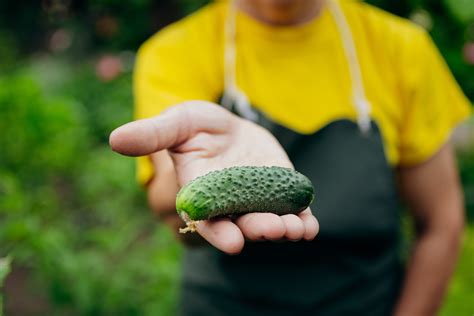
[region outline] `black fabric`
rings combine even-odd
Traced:
[[[226,255],[211,247],[196,249],[187,249],[185,254],[180,313],[185,316],[264,315],[389,315],[397,298],[401,279],[401,267],[398,256],[399,232],[399,209],[393,173],[385,158],[382,141],[379,130],[374,122],[369,135],[362,135],[355,123],[345,120],[333,122],[312,135],[302,135],[272,122],[260,113],[258,123],[271,131],[285,148],[296,169],[309,177],[315,186],[316,197],[311,207],[320,222],[320,233],[313,242],[265,242],[247,243],[242,253],[236,256]]]

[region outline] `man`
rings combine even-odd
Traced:
[[[236,218],[200,222],[196,230],[210,245],[186,249],[181,304],[183,315],[389,315],[434,315],[439,307],[456,259],[464,219],[461,192],[452,150],[447,141],[454,126],[469,114],[469,105],[426,33],[408,22],[358,2],[322,0],[238,0],[233,3],[213,4],[160,32],[140,49],[135,75],[136,118],[147,118],[123,126],[112,133],[110,141],[113,149],[126,155],[141,156],[139,175],[142,182],[147,184],[150,206],[175,230],[183,224],[176,214],[174,203],[177,190],[192,179],[209,171],[236,165],[272,165],[294,167],[309,177],[316,186],[316,199],[312,206],[297,216],[251,213]],[[403,271],[398,254],[400,228],[398,194],[404,197],[419,229],[415,245],[407,268]],[[221,103],[225,108],[208,102]]]

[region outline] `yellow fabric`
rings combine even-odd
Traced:
[[[463,94],[427,33],[410,22],[357,1],[342,1],[342,7],[353,34],[367,95],[372,107],[372,117],[381,128],[387,159],[393,165],[411,165],[423,162],[439,150],[456,124],[470,114],[470,104]],[[253,105],[275,121],[300,133],[309,134],[315,132],[332,121],[346,118],[356,120],[356,112],[351,99],[351,83],[348,66],[338,30],[330,13],[325,9],[318,18],[304,25],[289,27],[274,27],[263,24],[240,12],[237,16],[237,84],[247,95]],[[158,115],[163,109],[180,102],[197,99],[216,101],[223,92],[223,61],[224,23],[227,10],[227,3],[214,3],[159,32],[145,43],[139,50],[134,79],[137,119]],[[138,165],[138,179],[143,183],[151,178],[153,170],[149,159],[141,158]]]

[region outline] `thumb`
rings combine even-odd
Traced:
[[[185,142],[199,132],[218,133],[224,133],[228,131],[231,125],[232,114],[226,110],[219,106],[209,102],[199,101],[190,101],[174,106],[161,114],[161,115],[128,123],[117,128],[110,134],[109,141],[111,148],[115,151],[125,155],[134,156],[140,156],[150,154],[165,149],[173,148]]]

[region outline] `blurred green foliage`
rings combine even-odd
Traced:
[[[134,53],[140,44],[158,29],[204,4],[207,0],[153,1],[149,0],[51,1],[29,1],[0,1],[0,136],[0,257],[9,254],[14,259],[13,266],[26,267],[30,284],[44,294],[48,306],[41,314],[56,315],[173,315],[176,307],[181,249],[168,230],[157,223],[146,207],[144,193],[135,182],[134,161],[112,153],[108,146],[108,135],[113,128],[132,119],[131,75]],[[376,5],[402,16],[409,17],[429,29],[433,37],[467,95],[474,100],[474,69],[466,57],[465,46],[474,40],[474,2],[467,0],[430,1],[426,0],[370,0]],[[473,259],[474,232],[471,221],[461,260],[442,315],[461,315],[474,313],[469,297],[474,291]],[[459,160],[470,218],[474,218],[474,150],[464,150]]]
[[[29,69],[21,69],[0,78],[0,112],[2,116],[0,123],[0,149],[0,246],[2,252],[12,255],[16,263],[26,266],[48,294],[56,315],[165,315],[173,313],[177,286],[179,249],[170,233],[157,224],[145,206],[143,192],[136,186],[133,160],[120,157],[109,150],[106,140],[110,130],[131,117],[130,75],[126,75],[110,84],[102,84],[87,65],[65,71],[75,75],[62,77],[62,81],[48,91],[42,88],[39,82],[48,82],[33,64]],[[60,69],[68,66],[51,60],[39,62]]]
[[[452,281],[450,284],[444,303],[443,307],[440,313],[441,316],[468,315],[472,315],[474,311],[474,299],[473,301],[474,286],[474,228],[472,224],[467,227],[464,238],[463,247],[461,251],[462,255],[459,261]]]

